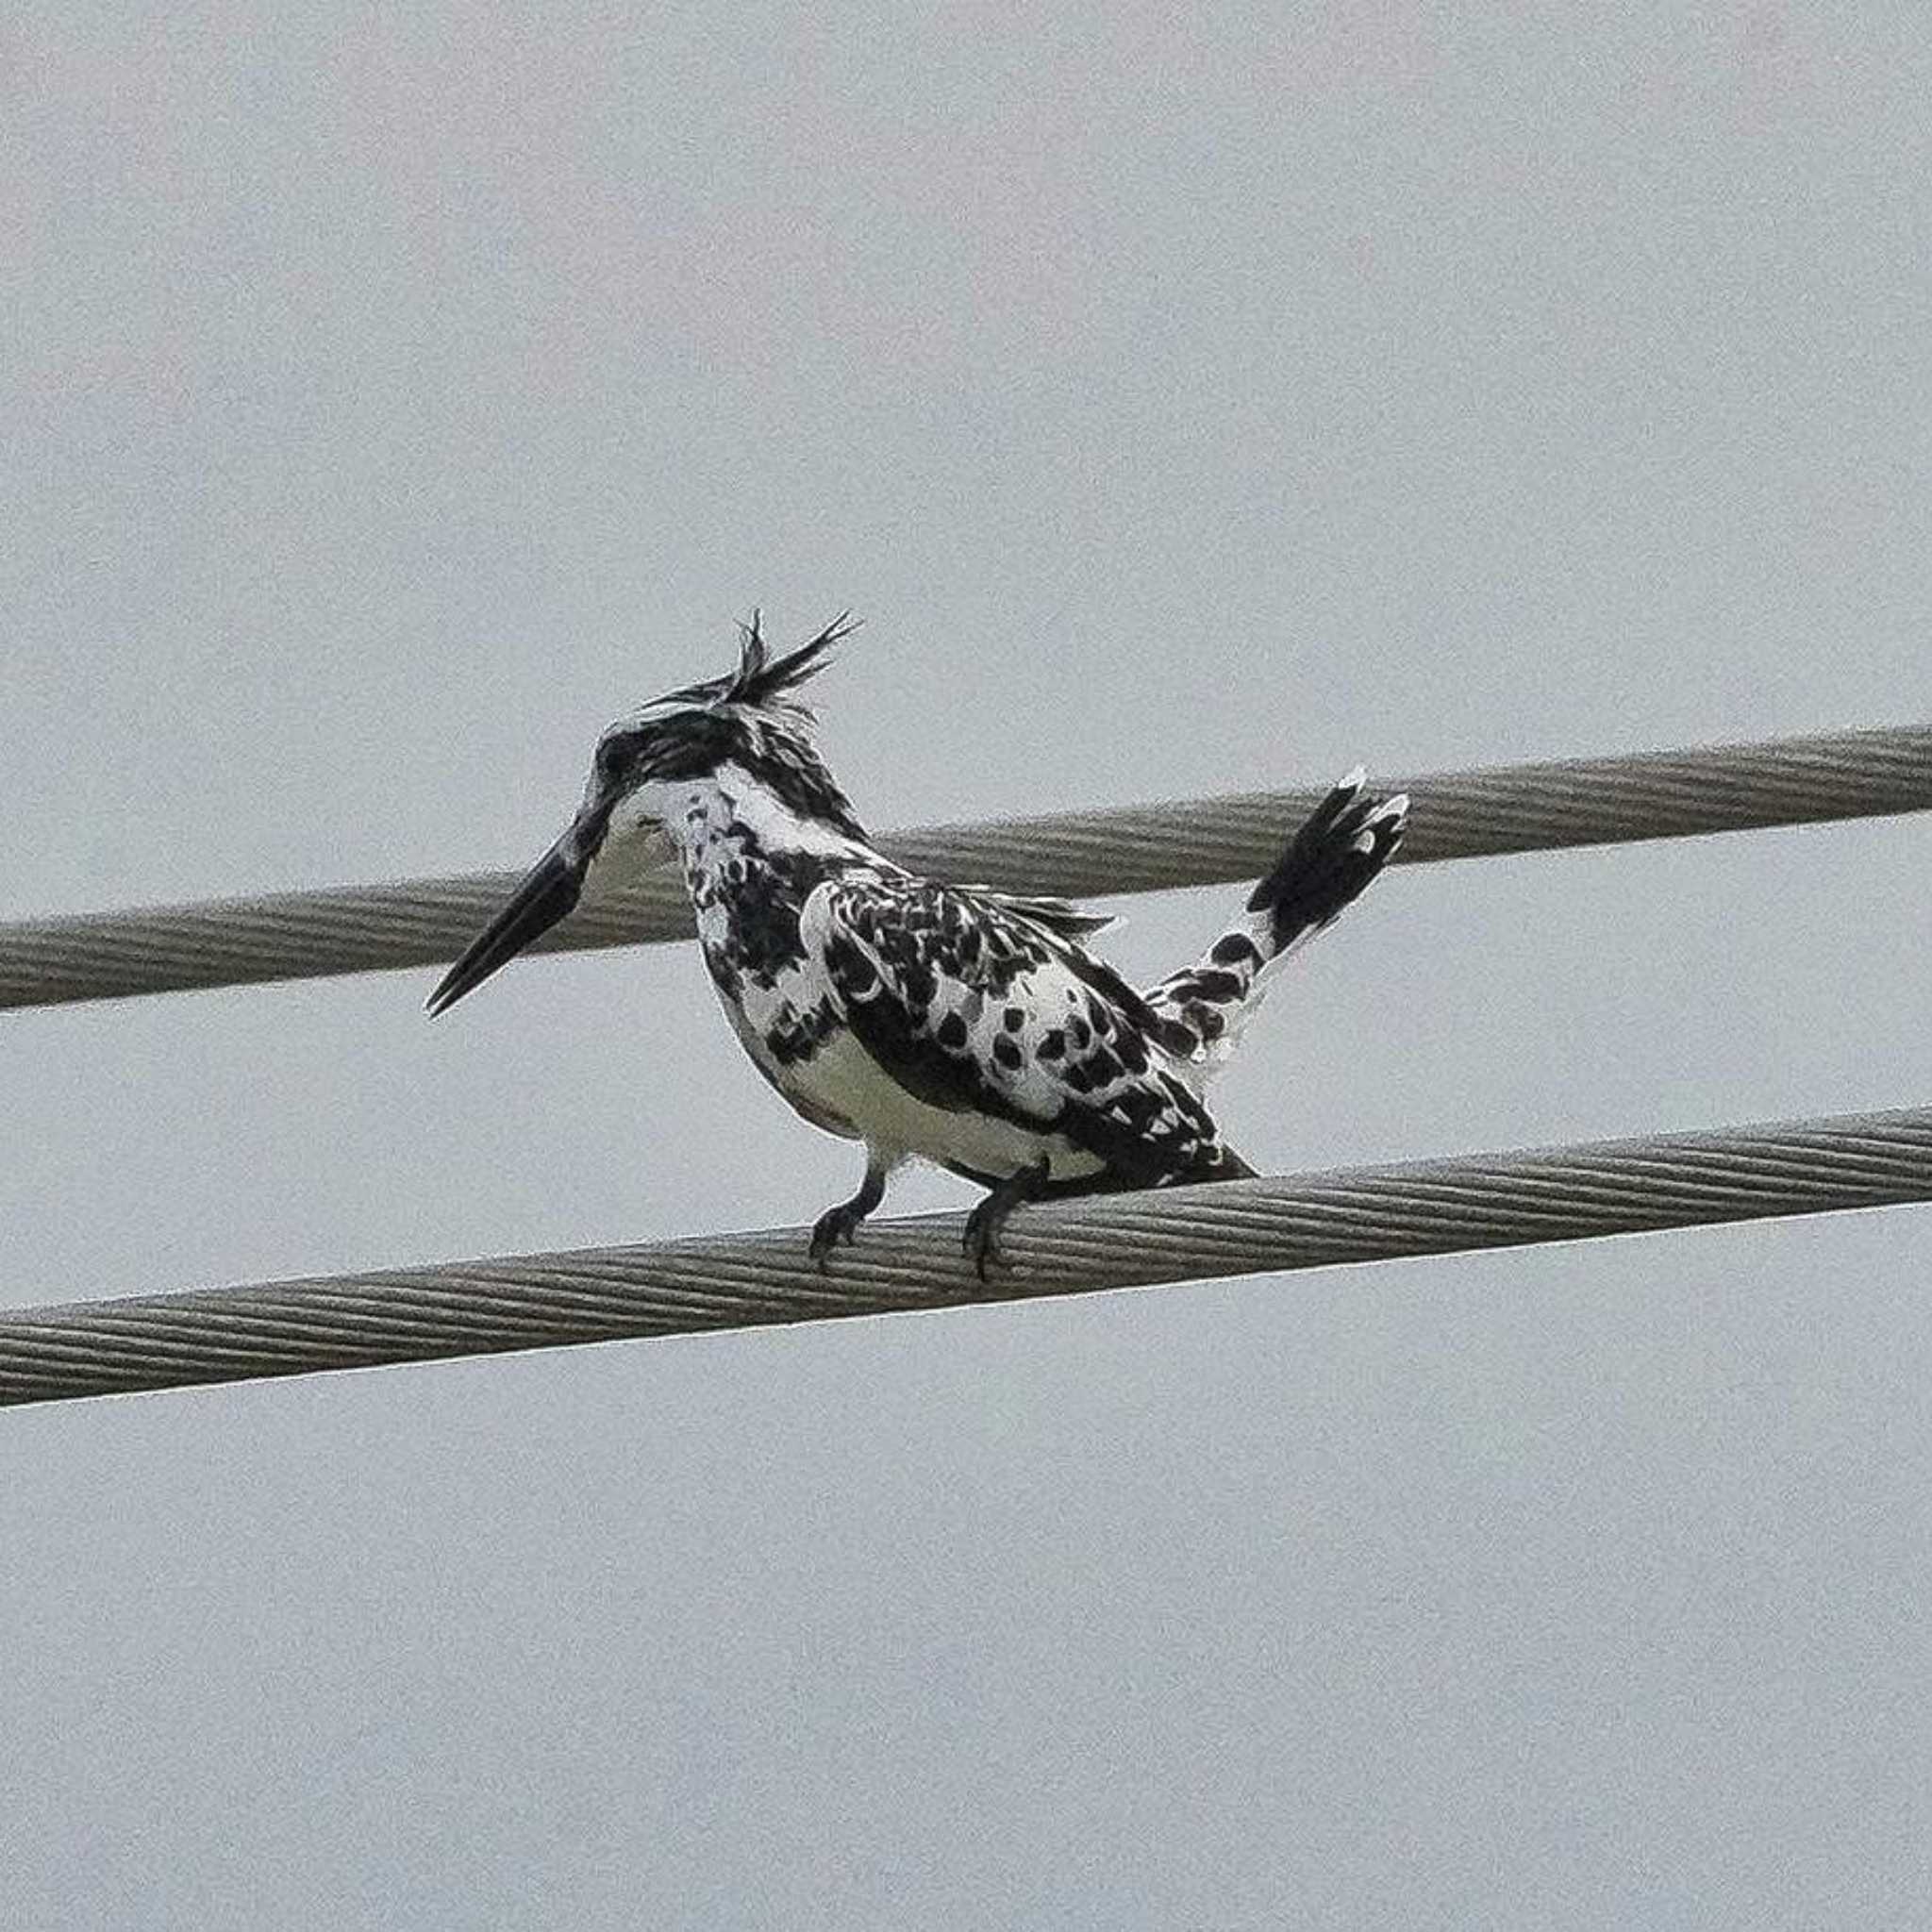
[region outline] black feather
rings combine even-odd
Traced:
[[[675,689],[656,702],[699,705],[740,705],[755,708],[768,707],[782,699],[827,665],[832,650],[858,629],[860,622],[845,611],[807,642],[774,661],[761,630],[761,613],[755,610],[749,624],[741,624],[741,661],[733,672]]]
[[[1387,801],[1369,793],[1357,779],[1336,786],[1291,840],[1274,867],[1253,888],[1246,909],[1270,915],[1274,951],[1284,951],[1306,932],[1327,925],[1359,894],[1390,860],[1407,827],[1406,811],[1387,812]]]
[[[780,700],[827,666],[832,650],[859,626],[849,611],[843,612],[810,641],[773,661],[761,634],[759,615],[756,610],[750,625],[741,626],[742,647],[740,667],[723,692],[722,702],[762,708]]]

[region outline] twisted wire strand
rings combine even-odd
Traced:
[[[1932,726],[1866,730],[1700,749],[1506,766],[1388,781],[1414,798],[1411,830],[1397,858],[1424,861],[1574,845],[1643,840],[1908,811],[1932,807]],[[500,905],[518,875],[494,872],[0,924],[0,1007],[23,1007],[431,964],[450,959]],[[880,840],[886,854],[916,872],[1021,891],[1088,897],[1251,878],[1274,863],[1284,837],[1319,800],[1323,787],[902,830]],[[689,938],[692,926],[681,886],[669,871],[580,908],[530,949],[536,952]]]
[[[1758,1124],[1043,1204],[1015,1214],[1003,1238],[1010,1267],[982,1284],[961,1257],[959,1216],[927,1216],[871,1225],[821,1274],[808,1261],[804,1228],[476,1260],[22,1310],[0,1316],[0,1404],[18,1404],[479,1354],[1003,1301],[1932,1200],[1932,1108]]]

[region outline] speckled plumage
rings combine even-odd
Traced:
[[[795,691],[849,627],[842,622],[774,662],[754,622],[737,673],[675,692],[606,731],[575,822],[437,990],[432,1010],[450,1005],[573,905],[590,869],[625,842],[675,851],[689,887],[705,964],[737,1034],[758,1069],[806,1120],[868,1147],[866,1180],[857,1195],[820,1217],[811,1243],[822,1263],[878,1203],[889,1170],[909,1156],[932,1160],[991,1191],[969,1223],[968,1245],[984,1272],[1007,1212],[1027,1197],[1230,1178],[1253,1172],[1227,1144],[1202,1096],[1274,965],[1342,910],[1386,863],[1405,829],[1407,800],[1375,801],[1354,773],[1331,793],[1250,896],[1245,921],[1220,936],[1198,963],[1139,993],[1083,943],[1108,922],[1062,903],[915,878],[876,852],[817,752]]]

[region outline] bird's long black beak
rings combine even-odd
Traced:
[[[429,1015],[436,1016],[472,991],[575,908],[581,894],[588,861],[569,855],[573,841],[566,836],[533,867],[494,919],[462,953],[425,1003]]]

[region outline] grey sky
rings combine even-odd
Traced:
[[[1513,759],[1925,717],[1932,575],[1932,42],[1911,7],[1451,9],[1357,4],[1275,9],[48,9],[0,31],[0,348],[9,459],[0,473],[0,913],[84,908],[523,862],[556,833],[606,717],[724,662],[753,602],[789,637],[854,606],[868,625],[821,688],[827,751],[874,824]],[[1932,1370],[1922,1210],[1887,1215],[25,1411],[0,1421],[0,1920],[26,1926],[1882,1924],[1924,1919],[1930,1872]],[[424,974],[5,1016],[4,1297],[18,1302],[808,1218],[853,1184],[853,1153],[792,1121],[739,1057],[690,953],[662,948],[521,966],[432,1026]],[[1903,821],[1401,872],[1311,954],[1254,1029],[1223,1109],[1247,1156],[1276,1168],[1927,1100],[1925,825]],[[1149,975],[1190,955],[1226,894],[1135,900],[1113,956]],[[929,1176],[894,1205],[959,1202]]]

